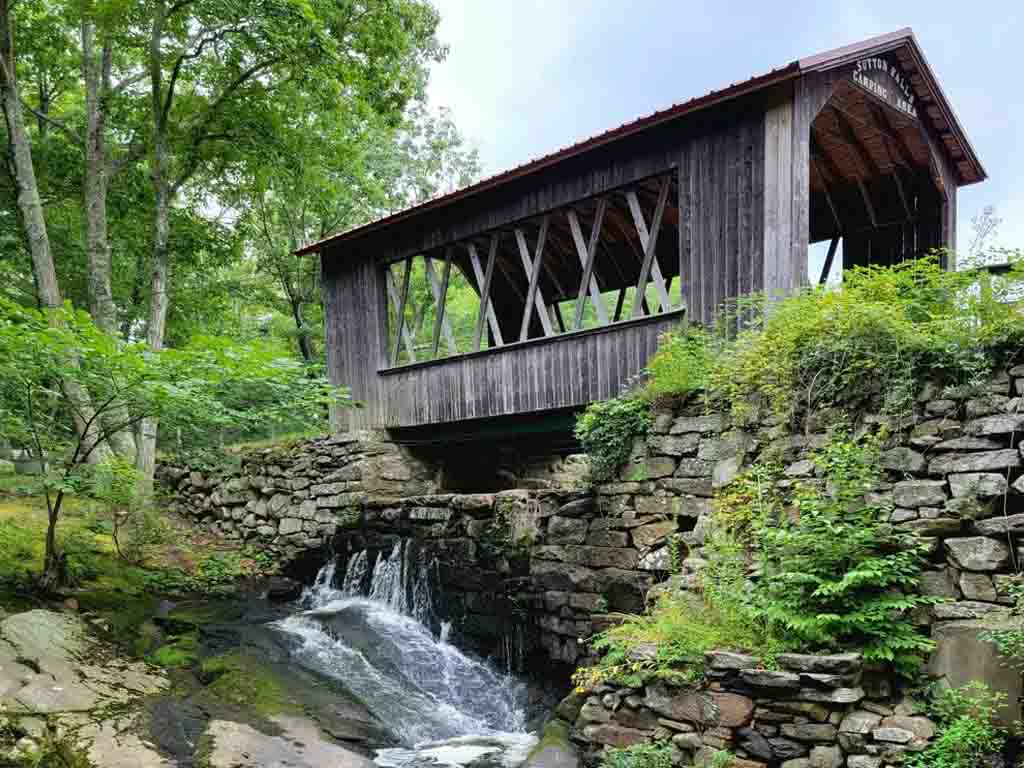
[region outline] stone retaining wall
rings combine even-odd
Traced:
[[[730,768],[881,768],[900,763],[905,754],[923,750],[936,733],[935,724],[917,712],[913,704],[894,691],[887,676],[866,671],[858,654],[820,656],[797,654],[780,654],[777,669],[764,670],[755,658],[738,653],[714,652],[707,654],[705,683],[698,688],[676,688],[657,681],[638,689],[606,685],[569,697],[558,707],[558,715],[573,723],[572,739],[581,745],[584,761],[595,765],[604,746],[620,747],[651,740],[671,740],[676,764],[708,766],[716,751],[727,750],[735,756]]]
[[[250,541],[288,560],[313,550],[323,559],[329,547],[342,554],[363,548],[386,550],[398,537],[416,540],[437,554],[453,617],[481,644],[507,642],[509,622],[530,629],[523,643],[570,664],[581,656],[581,641],[608,625],[610,612],[640,610],[649,587],[666,579],[676,552],[684,582],[699,570],[715,492],[763,454],[784,462],[786,482],[820,482],[808,452],[827,443],[828,413],[812,414],[797,433],[755,412],[742,427],[694,402],[657,413],[649,436],[637,442],[617,481],[584,491],[579,481],[583,464],[579,458],[559,456],[534,464],[533,475],[516,490],[479,494],[438,494],[441,469],[379,435],[347,434],[246,454],[237,470],[213,477],[181,467],[162,467],[160,476],[180,511],[225,536]],[[1009,583],[1024,555],[1024,482],[1019,435],[1024,431],[1024,365],[996,377],[983,391],[969,398],[946,398],[936,387],[925,387],[912,411],[899,420],[865,413],[858,421],[861,426],[889,421],[894,435],[883,457],[886,479],[874,492],[878,501],[892,506],[892,524],[920,533],[932,546],[923,591],[949,599],[918,618],[939,644],[931,670],[956,686],[978,676],[1007,693],[1014,714],[1021,691],[1019,675],[1002,674],[990,644],[976,640],[980,627],[1005,622]]]

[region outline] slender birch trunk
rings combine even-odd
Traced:
[[[151,295],[146,337],[147,345],[156,352],[163,348],[168,302],[167,293],[169,273],[168,252],[169,230],[169,210],[173,191],[167,179],[167,144],[166,125],[167,115],[164,108],[162,77],[161,43],[166,15],[166,4],[160,0],[155,8],[149,44],[149,62],[153,125],[151,174],[155,201],[154,224],[154,244],[151,280]],[[151,490],[155,471],[158,419],[146,418],[140,424],[136,466],[142,476],[144,490]]]
[[[44,308],[55,309],[63,305],[35,173],[30,141],[24,122],[17,77],[10,0],[0,0],[0,92],[17,192],[17,206],[31,255],[39,303]],[[99,424],[87,429],[86,424],[94,422],[94,414],[88,393],[76,382],[65,379],[62,383],[65,394],[76,410],[74,421],[82,440],[91,445],[100,440]],[[46,579],[59,578],[60,554],[57,550],[55,531],[60,508],[50,510],[46,540],[44,572]],[[109,455],[104,445],[91,453],[97,462]],[[68,362],[77,365],[77,359]]]
[[[112,289],[112,261],[108,233],[107,198],[109,183],[109,162],[106,143],[106,99],[109,93],[112,61],[112,48],[107,42],[97,54],[94,21],[84,17],[81,24],[82,70],[85,92],[86,123],[83,195],[86,217],[86,239],[88,259],[88,293],[90,314],[95,324],[102,330],[113,335],[117,333],[117,318]],[[136,446],[133,431],[126,429],[109,434],[108,439],[114,451],[130,460],[135,460]],[[116,409],[105,415],[104,423],[108,426],[126,423],[128,414],[122,409]]]

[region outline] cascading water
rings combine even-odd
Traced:
[[[423,765],[468,765],[476,762],[513,766],[522,762],[537,739],[525,729],[525,688],[508,674],[500,674],[485,663],[464,654],[447,641],[449,627],[442,623],[436,636],[431,628],[435,624],[431,564],[414,546],[399,541],[387,558],[382,553],[372,566],[365,550],[351,557],[339,589],[335,587],[336,565],[333,560],[321,569],[313,586],[304,592],[301,602],[305,610],[278,622],[276,626],[299,640],[294,656],[300,664],[342,682],[390,730],[401,747],[379,750],[376,761],[379,765],[400,768]]]

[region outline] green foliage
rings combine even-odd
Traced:
[[[1010,596],[1013,602],[1012,615],[1013,626],[1008,628],[987,630],[979,635],[982,639],[994,644],[1003,658],[1005,665],[1019,671],[1024,671],[1024,578],[1019,573],[1011,583],[1009,587]]]
[[[672,768],[673,764],[672,758],[673,748],[670,740],[651,743],[639,743],[624,747],[611,747],[604,750],[601,755],[601,768]]]
[[[718,320],[715,335],[697,332],[667,334],[650,364],[645,396],[681,395],[705,388],[707,396],[730,403],[736,416],[744,416],[752,399],[764,399],[775,416],[785,419],[833,405],[852,410],[881,408],[898,414],[909,405],[915,383],[929,377],[960,388],[982,380],[990,370],[1014,359],[1024,341],[1024,318],[1011,299],[1024,278],[1024,261],[1018,251],[1005,256],[1016,265],[1006,276],[996,277],[977,271],[945,272],[935,256],[888,267],[857,268],[844,272],[842,289],[815,288],[776,302],[757,296],[740,298]]]
[[[744,602],[745,584],[744,568],[732,560],[717,567],[712,565],[702,576],[702,595],[680,592],[662,596],[648,614],[626,616],[622,623],[599,634],[592,642],[592,647],[601,654],[598,665],[578,669],[574,678],[579,687],[589,689],[608,680],[634,687],[642,686],[650,678],[659,678],[682,684],[695,682],[702,675],[705,651],[727,648],[758,654],[769,660],[782,649],[780,642],[766,631],[765,625],[754,617]],[[653,656],[648,650],[657,648]]]
[[[648,400],[683,397],[706,388],[714,357],[713,336],[694,326],[685,330],[665,333],[660,340],[658,350],[647,364],[647,381],[640,393],[642,397]]]
[[[948,689],[938,694],[933,703],[934,714],[939,722],[939,731],[937,737],[923,752],[910,754],[905,764],[910,768],[973,768],[983,764],[983,758],[1001,751],[1006,736],[994,726],[994,717],[997,710],[1005,701],[1005,695],[990,691],[984,683],[975,680],[962,688]]]
[[[613,478],[620,465],[628,459],[635,439],[646,434],[652,423],[649,405],[642,399],[629,395],[609,400],[593,403],[578,417],[575,428],[575,435],[590,458],[590,475],[593,482],[605,482]]]
[[[147,571],[145,577],[147,587],[159,593],[174,594],[199,593],[213,595],[232,591],[233,587],[240,579],[269,572],[273,566],[272,558],[266,553],[226,551],[210,553],[199,560],[191,570],[176,568],[169,568]]]
[[[26,308],[0,298],[0,432],[17,445],[27,446],[35,457],[48,457],[49,470],[40,479],[50,513],[50,527],[55,530],[66,494],[92,495],[112,509],[116,532],[122,519],[132,520],[131,557],[142,557],[157,538],[158,526],[150,514],[135,515],[140,509],[133,487],[134,471],[126,462],[104,462],[95,470],[91,461],[106,445],[107,437],[152,417],[199,442],[217,430],[242,429],[305,418],[310,422],[325,419],[328,406],[349,404],[346,396],[299,362],[281,357],[279,351],[262,344],[239,345],[224,339],[203,338],[188,347],[155,353],[138,344],[125,344],[96,328],[88,316],[67,306],[45,311]],[[48,550],[42,585],[50,589],[61,579],[60,553]],[[75,420],[91,425],[84,432],[74,427]]]
[[[904,616],[916,608],[933,604],[937,600],[916,593],[920,571],[927,548],[915,535],[899,531],[887,522],[889,511],[864,497],[878,485],[877,440],[869,438],[858,444],[838,432],[825,449],[814,455],[814,461],[825,477],[827,489],[811,484],[799,485],[790,507],[778,519],[766,518],[757,528],[756,535],[763,572],[750,598],[752,612],[771,627],[809,649],[859,649],[867,661],[894,662],[901,671],[911,672],[932,645]]]

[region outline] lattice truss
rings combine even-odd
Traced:
[[[386,267],[391,365],[412,363],[556,336],[683,309],[680,275],[678,194],[675,174],[668,173],[504,227],[484,232],[429,253],[414,255]]]

